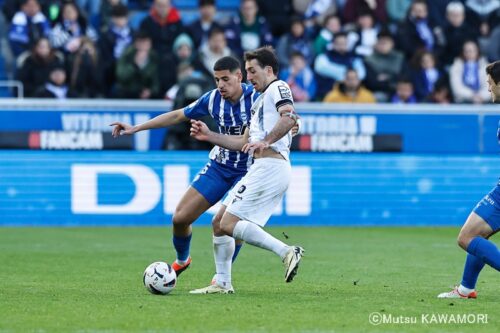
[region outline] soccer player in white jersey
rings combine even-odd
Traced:
[[[213,132],[201,121],[192,120],[191,135],[199,140],[206,141],[233,151],[239,150],[253,155],[254,161],[248,172],[231,190],[227,207],[220,223],[221,230],[227,235],[264,249],[272,251],[280,257],[285,266],[285,281],[290,283],[296,274],[304,249],[298,246],[290,246],[272,236],[263,229],[275,208],[281,201],[289,185],[291,174],[289,155],[292,137],[291,130],[297,119],[294,108],[291,90],[285,82],[277,79],[278,69],[278,61],[273,49],[269,47],[264,47],[245,54],[245,65],[248,79],[261,94],[253,104],[251,110],[252,116],[250,125],[241,136],[226,136]],[[191,290],[191,294],[235,293],[230,278],[222,283],[218,281],[205,288]],[[231,257],[227,256],[223,264],[221,261],[217,267],[217,275],[231,276]]]
[[[495,187],[479,202],[470,214],[459,234],[458,239],[458,245],[468,253],[466,259],[461,284],[449,292],[445,292],[438,295],[438,298],[460,298],[464,299],[477,298],[477,293],[475,288],[479,274],[486,264],[500,272],[500,252],[496,245],[488,239],[500,230],[500,180]],[[500,60],[489,64],[486,68],[487,80],[493,103],[500,103]],[[497,134],[497,138],[500,144],[500,122]]]

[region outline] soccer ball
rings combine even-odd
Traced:
[[[171,292],[174,288],[176,284],[177,277],[175,272],[170,265],[164,262],[154,262],[147,267],[144,273],[143,280],[144,285],[148,291],[153,294],[160,295],[165,295]]]

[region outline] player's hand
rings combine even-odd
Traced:
[[[296,135],[300,134],[301,126],[301,119],[299,118],[298,117],[294,126],[293,126],[291,130],[292,132],[292,137],[296,136]]]
[[[255,153],[259,153],[268,148],[269,148],[270,145],[267,143],[263,141],[257,141],[259,142],[248,143],[243,146],[242,149],[243,152],[252,155]]]
[[[208,141],[210,133],[210,131],[208,127],[204,122],[197,120],[191,120],[191,123],[190,136],[193,137],[198,140],[203,141]]]
[[[116,138],[121,135],[131,135],[136,133],[136,131],[133,126],[130,125],[125,123],[119,122],[115,122],[111,124],[110,125],[110,126],[114,126],[112,133],[112,137]]]

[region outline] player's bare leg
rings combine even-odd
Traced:
[[[177,205],[172,221],[173,233],[173,241],[177,254],[177,260],[171,265],[179,276],[184,270],[188,268],[191,262],[191,257],[189,256],[189,252],[192,229],[191,224],[212,206],[197,190],[190,186]]]
[[[474,212],[471,212],[466,222],[463,226],[459,234],[457,241],[459,246],[468,252],[462,282],[460,285],[455,287],[452,291],[439,294],[438,298],[477,298],[477,293],[475,289],[475,285],[478,276],[485,264],[483,258],[477,256],[468,250],[471,243],[477,237],[487,240],[495,233],[490,226],[484,219]]]

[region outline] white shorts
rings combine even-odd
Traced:
[[[228,196],[228,200],[224,200],[224,204],[227,204],[227,211],[243,220],[247,220],[260,226],[264,227],[277,206],[281,201],[288,187],[291,176],[291,167],[290,162],[282,159],[270,158],[255,159],[254,163],[249,169],[248,173],[233,187]]]

